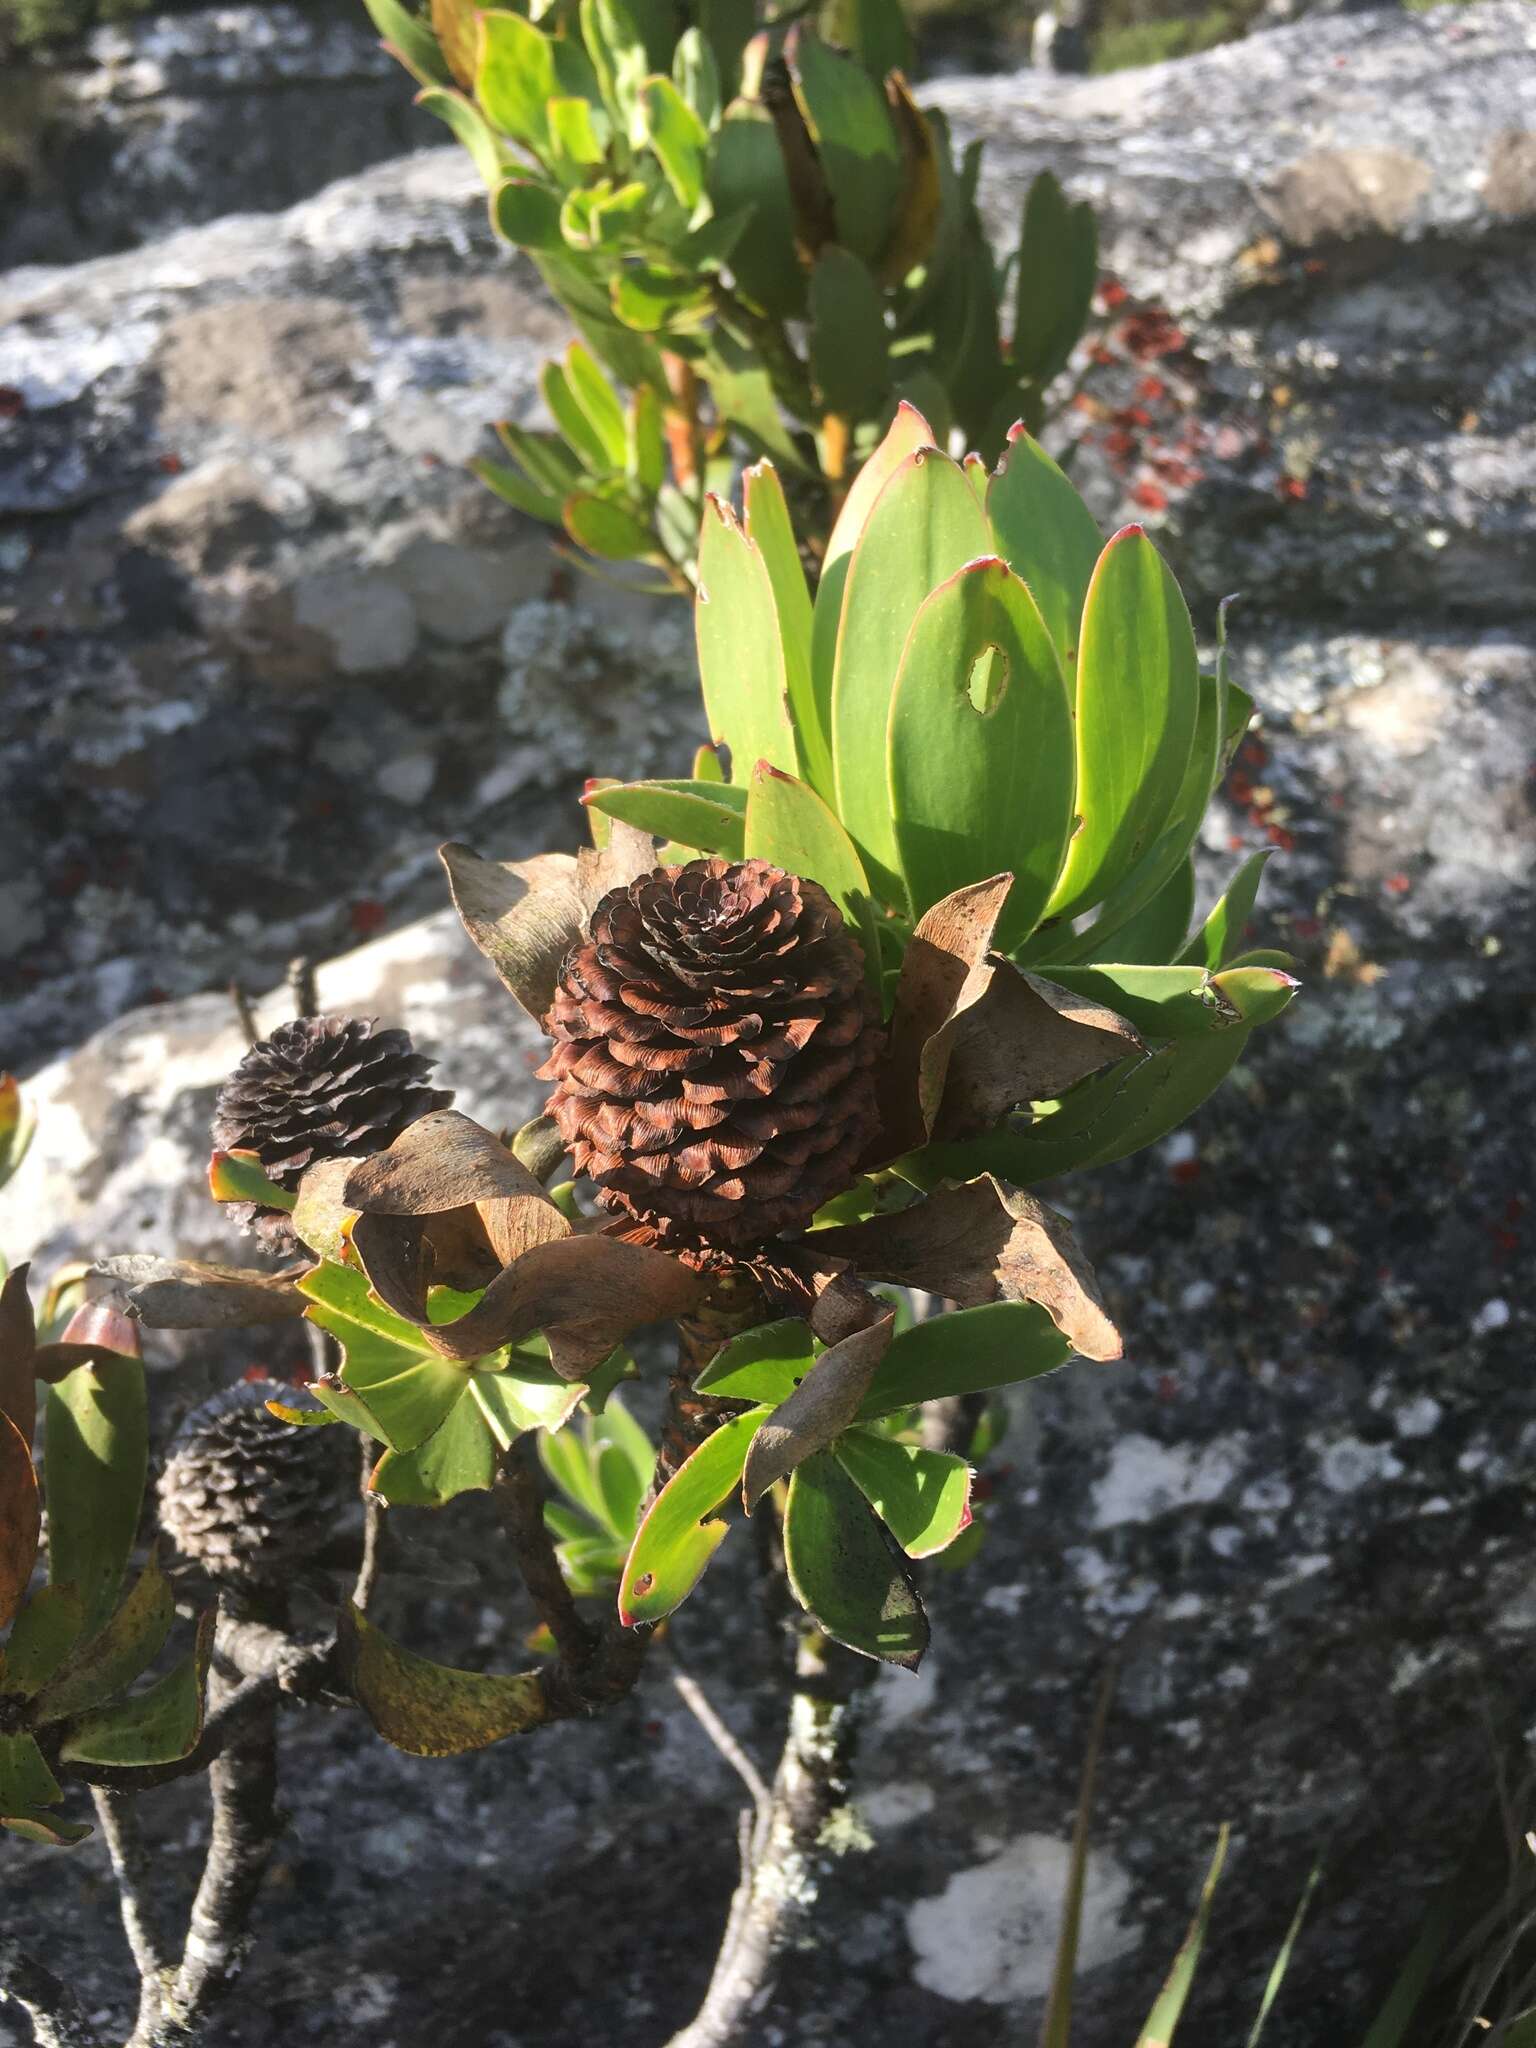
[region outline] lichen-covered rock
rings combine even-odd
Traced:
[[[12,63],[5,98],[10,179],[0,207],[0,269],[21,263],[70,263],[229,213],[268,212],[289,206],[330,181],[441,136],[434,122],[414,108],[399,66],[385,53],[362,11],[323,0],[222,6],[152,16],[96,29],[78,49]]]

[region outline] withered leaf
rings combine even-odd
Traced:
[[[340,1615],[339,1648],[352,1691],[377,1732],[396,1747],[416,1756],[460,1755],[539,1725],[550,1717],[538,1671],[504,1675],[472,1673],[440,1666],[405,1649],[369,1622],[357,1607],[349,1604]]]
[[[441,1214],[498,1197],[531,1196],[549,1205],[536,1177],[489,1131],[455,1110],[441,1109],[430,1113],[409,1125],[386,1150],[354,1164],[344,1183],[343,1196],[350,1209],[374,1214],[421,1217]]]
[[[857,1413],[877,1369],[891,1344],[895,1315],[888,1310],[879,1319],[826,1350],[798,1386],[757,1431],[747,1451],[742,1484],[743,1507],[749,1514],[764,1492],[848,1428]]]
[[[152,1254],[127,1254],[101,1261],[95,1269],[123,1283],[131,1312],[149,1327],[180,1329],[247,1326],[302,1317],[308,1304],[294,1283],[309,1269],[306,1264],[275,1273],[198,1262],[169,1259]]]
[[[532,1245],[492,1280],[478,1303],[454,1322],[433,1324],[427,1318],[425,1292],[429,1261],[415,1219],[362,1218],[354,1229],[353,1243],[372,1287],[390,1309],[414,1323],[443,1356],[465,1363],[538,1331],[545,1333],[556,1372],[570,1380],[587,1378],[633,1328],[688,1312],[706,1291],[703,1277],[667,1254],[605,1235],[571,1235]]]
[[[585,930],[595,903],[612,888],[626,885],[656,866],[655,841],[635,828],[615,821],[605,849],[586,848],[578,856],[556,853],[503,864],[487,860],[466,845],[450,842],[439,848],[454,903],[470,939],[491,963],[503,983],[529,1015],[541,1023],[552,1002],[559,970],[566,954]]]
[[[1080,1080],[1145,1047],[1132,1026],[1117,1014],[989,953],[996,926],[1013,880],[1002,874],[954,892],[923,914],[908,945],[898,984],[882,1096],[883,1129],[864,1165],[875,1165],[936,1139],[976,1135],[1023,1102],[1054,1097]]]
[[[1129,1056],[1146,1052],[1144,1041],[1128,1021],[1113,1011],[1037,975],[1000,962],[991,967],[987,984],[939,1035],[946,1041],[942,1087],[930,1134],[937,1140],[960,1139],[990,1129],[1010,1110],[1026,1102],[1054,1099],[1082,1080]]]
[[[1105,1310],[1092,1268],[1080,1249],[1071,1222],[1033,1196],[987,1175],[959,1186],[943,1188],[903,1212],[820,1233],[830,1253],[846,1257],[866,1276],[922,1288],[966,1308],[999,1301],[1033,1301],[1042,1305],[1080,1355],[1100,1361],[1121,1356],[1121,1337]]]

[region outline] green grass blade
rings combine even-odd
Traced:
[[[1136,2048],[1168,2048],[1180,2019],[1199,1964],[1215,1894],[1220,1878],[1230,1838],[1230,1825],[1223,1822],[1192,1923],[1136,2044]]]
[[[1267,2020],[1288,1972],[1294,1949],[1323,1869],[1323,1862],[1320,1856],[1314,1864],[1304,1887],[1288,1930],[1268,1978],[1255,2021],[1247,2040],[1246,2048],[1257,2048]]]

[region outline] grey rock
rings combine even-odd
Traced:
[[[0,213],[0,269],[21,262],[76,262],[234,211],[279,211],[331,181],[440,136],[438,124],[412,106],[408,79],[384,52],[360,8],[279,4],[226,6],[159,15],[95,30],[77,51],[13,65],[6,98],[12,176]]]
[[[546,536],[498,502],[464,467],[497,416],[537,417],[537,363],[564,330],[529,269],[498,254],[472,172],[454,151],[389,165],[274,219],[246,214],[71,269],[19,271],[0,284],[0,383],[19,393],[24,410],[0,423],[0,503],[11,518],[0,566],[0,636],[11,681],[1,713],[0,845],[20,896],[0,947],[1,1061],[28,1066],[129,1004],[240,978],[259,987],[296,947],[331,954],[356,933],[433,905],[431,845],[490,826],[525,847],[583,836],[581,813],[552,801],[616,758],[682,773],[681,730],[696,700],[686,609],[556,575]],[[529,659],[559,640],[565,677],[544,665],[528,698]]]

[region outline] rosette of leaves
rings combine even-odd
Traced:
[[[720,0],[684,9],[663,0],[566,0],[514,10],[435,0],[429,22],[396,0],[367,0],[386,45],[423,85],[418,101],[449,124],[485,178],[497,233],[530,256],[584,338],[540,377],[553,431],[501,426],[509,460],[478,465],[489,485],[599,558],[651,562],[681,588],[693,578],[706,488],[724,488],[740,452],[770,456],[803,483],[840,493],[904,396],[992,457],[1015,418],[1041,424],[1047,387],[1066,363],[1087,319],[1097,265],[1093,214],[1043,172],[1028,191],[1018,246],[999,264],[976,210],[980,144],[956,160],[944,116],[918,108],[907,82],[912,49],[899,6],[827,10],[846,50],[822,38],[800,8],[761,18],[751,0]]]
[[[146,1688],[137,1683],[161,1655],[175,1619],[172,1592],[153,1552],[125,1591],[146,1479],[147,1439],[144,1372],[134,1325],[110,1305],[92,1303],[76,1313],[57,1342],[38,1345],[23,1266],[0,1289],[0,1629],[10,1629],[0,1650],[0,1827],[33,1842],[69,1846],[91,1830],[56,1814],[72,1766],[149,1767],[189,1755],[201,1736],[214,1615],[202,1617],[193,1646]],[[31,1457],[41,1383],[46,1435],[42,1489]],[[47,1579],[34,1589],[44,1499],[48,1512]]]
[[[870,1656],[915,1665],[928,1633],[913,1567],[965,1531],[971,1482],[964,1462],[910,1441],[895,1419],[922,1403],[1020,1383],[1121,1346],[1069,1224],[1032,1191],[1043,1180],[1130,1154],[1167,1134],[1221,1082],[1254,1028],[1283,1010],[1297,986],[1276,957],[1239,951],[1259,872],[1251,863],[1193,933],[1190,852],[1208,799],[1252,708],[1224,671],[1202,674],[1187,609],[1154,547],[1136,527],[1104,540],[1064,475],[1021,430],[995,468],[951,461],[907,407],[849,495],[813,602],[774,470],[749,471],[743,518],[710,504],[696,613],[705,706],[712,742],[688,780],[594,787],[592,847],[503,865],[455,844],[442,851],[460,918],[514,997],[554,1038],[551,1110],[509,1145],[452,1111],[421,1118],[375,1158],[313,1167],[299,1187],[293,1225],[319,1262],[299,1279],[299,1299],[344,1342],[345,1364],[319,1398],[384,1446],[374,1485],[421,1502],[492,1483],[498,1456],[521,1429],[558,1430],[639,1324],[675,1320],[698,1367],[688,1399],[706,1425],[659,1465],[618,1575],[618,1618],[629,1628],[662,1621],[690,1593],[740,1510],[781,1514],[791,1587],[828,1636]],[[348,1636],[357,1696],[389,1739],[436,1754],[536,1725],[545,1714],[536,1673],[465,1674],[426,1664],[357,1615]],[[839,1135],[848,1110],[816,1039],[824,1025],[838,1057],[858,1033],[859,1150],[786,1208],[807,1103]],[[571,1133],[611,1220],[545,1186]],[[902,1329],[882,1287],[920,1288],[949,1307]],[[850,949],[868,996],[854,1005],[844,971]]]

